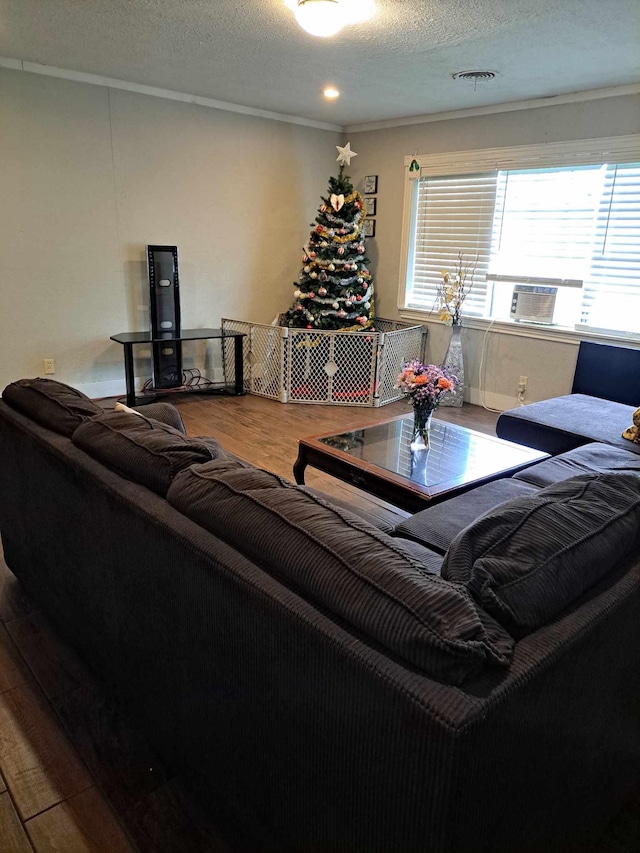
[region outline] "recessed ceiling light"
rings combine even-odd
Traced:
[[[335,99],[339,97],[340,93],[336,88],[332,87],[328,87],[324,89],[323,94],[326,98],[331,99]]]

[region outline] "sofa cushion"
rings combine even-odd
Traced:
[[[43,426],[67,437],[71,436],[76,428],[86,419],[100,413],[104,410],[83,393],[63,383],[43,378],[20,379],[8,385],[3,391],[2,398],[10,406]]]
[[[515,474],[513,480],[518,481],[542,488],[557,482],[577,476],[583,473],[594,473],[635,472],[640,474],[640,455],[611,445],[599,443],[590,443],[534,465]]]
[[[369,638],[439,680],[457,684],[491,664],[506,666],[512,656],[513,640],[492,618],[480,610],[463,587],[447,583],[434,573],[439,569],[440,557],[423,548],[418,559],[415,545],[400,543],[363,520],[274,475],[262,470],[223,469],[217,462],[193,466],[177,475],[167,494],[167,500],[180,511],[230,544],[313,603],[364,633]]]
[[[496,422],[496,432],[499,437],[556,455],[593,441],[614,445],[633,452],[640,453],[640,446],[622,438],[622,433],[631,421],[635,407],[583,394],[572,394],[533,403],[503,412]]]
[[[402,522],[395,527],[394,533],[423,544],[441,553],[445,554],[454,539],[462,530],[481,516],[498,505],[519,497],[537,492],[536,487],[511,479],[502,479],[483,485],[445,501],[427,507]]]
[[[145,416],[139,412],[135,414],[118,411],[109,411],[87,420],[76,429],[72,437],[73,443],[99,461],[128,478],[151,489],[161,496],[165,495],[174,476],[187,466],[226,456],[224,451],[214,438],[189,438],[177,429]]]
[[[584,474],[549,486],[530,496],[518,498],[491,511],[463,531],[452,544],[442,565],[442,575],[450,581],[465,584],[474,598],[516,637],[524,636],[548,622],[603,577],[637,546],[640,530],[640,476],[633,474]]]
[[[173,404],[163,401],[145,404],[139,408],[130,408],[120,404],[116,405],[116,410],[127,411],[155,420],[173,427],[182,433],[186,435],[186,429],[180,412]]]

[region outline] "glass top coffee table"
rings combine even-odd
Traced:
[[[514,473],[548,457],[545,453],[434,418],[430,432],[429,450],[411,450],[413,415],[398,417],[383,423],[338,434],[299,439],[299,453],[293,469],[296,482],[303,485],[306,465],[317,468],[405,510],[417,511],[425,507],[425,502],[436,502],[479,485]]]

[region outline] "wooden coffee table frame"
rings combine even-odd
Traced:
[[[294,477],[297,484],[304,485],[305,468],[310,466],[333,476],[391,504],[411,512],[415,512],[425,508],[428,504],[436,503],[485,483],[508,477],[513,474],[549,457],[548,454],[447,422],[447,428],[471,433],[481,441],[486,441],[494,450],[502,445],[505,449],[517,447],[523,451],[526,458],[520,463],[497,468],[493,473],[468,478],[463,475],[453,477],[433,487],[428,487],[392,471],[351,455],[321,441],[334,435],[330,433],[300,439],[298,456],[293,468]],[[356,427],[346,432],[353,432],[374,428],[380,424],[371,424],[363,427]],[[408,416],[399,416],[383,423],[403,420]]]

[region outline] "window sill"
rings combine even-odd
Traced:
[[[533,338],[539,340],[546,340],[577,345],[582,340],[589,340],[620,344],[640,349],[640,334],[608,332],[591,328],[587,328],[578,330],[567,326],[534,324],[507,320],[493,320],[485,318],[467,316],[463,318],[463,327],[481,331],[527,338]],[[403,320],[407,321],[443,325],[434,313],[408,308],[399,308],[400,315]]]

